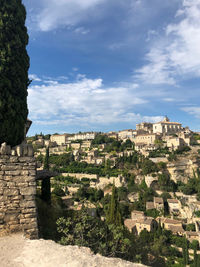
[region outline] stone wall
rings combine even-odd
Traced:
[[[31,145],[24,144],[11,149],[11,148],[4,143],[1,145],[0,152],[0,235],[3,235],[14,232],[23,232],[26,237],[33,238],[37,238],[38,234],[37,215],[35,199],[36,191],[36,165],[35,160],[33,156],[33,150]]]

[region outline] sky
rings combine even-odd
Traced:
[[[82,131],[116,131],[126,129],[135,129],[136,124],[144,121],[151,122],[160,121],[166,115],[173,121],[179,122],[195,131],[200,131],[200,0],[175,0],[171,1],[149,0],[23,0],[27,13],[26,25],[28,29],[29,41],[27,48],[30,59],[29,79],[33,80],[28,90],[28,97],[29,117],[33,122],[29,135],[37,133],[72,133]]]

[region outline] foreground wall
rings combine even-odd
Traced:
[[[14,232],[23,232],[27,238],[37,238],[38,236],[37,216],[35,199],[36,191],[36,165],[35,160],[33,156],[33,148],[29,145],[22,145],[18,146],[11,150],[11,148],[4,143],[1,145],[0,152],[0,235],[3,235]]]

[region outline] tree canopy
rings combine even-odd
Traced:
[[[28,37],[27,30],[25,26],[26,12],[21,0],[0,0],[0,143],[6,142],[12,146],[19,144],[24,140],[24,129],[28,114],[27,101],[27,88],[29,84],[28,74],[29,64],[29,57],[26,50],[26,46],[28,43]]]

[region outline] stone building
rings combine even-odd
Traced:
[[[168,207],[169,205],[169,210],[170,214],[174,215],[178,215],[180,213],[181,205],[180,201],[179,201],[176,199],[167,199]]]
[[[83,133],[78,133],[71,136],[68,136],[67,140],[70,141],[85,140],[92,140],[96,137],[97,133],[95,132],[85,132]]]
[[[152,133],[153,131],[153,123],[143,122],[139,124],[136,124],[136,129],[137,133],[146,133],[144,132],[148,133]]]
[[[153,124],[153,133],[167,134],[171,134],[178,133],[182,128],[182,124],[177,122],[170,122],[168,118],[169,117],[165,117],[163,121],[156,123]]]
[[[118,132],[118,139],[121,140],[126,141],[124,140],[130,139],[132,141],[134,140],[136,135],[136,131],[131,129],[127,129],[129,130],[123,130]]]
[[[162,211],[164,208],[164,203],[162,198],[158,197],[154,197],[154,198],[153,202],[146,202],[146,209],[148,210],[152,209],[156,209],[160,211]]]
[[[65,145],[67,143],[67,139],[68,135],[67,134],[63,134],[59,135],[55,134],[57,135],[51,135],[50,140],[52,142],[56,142],[56,144],[60,146],[61,145]]]
[[[160,140],[161,139],[160,135],[158,135],[153,133],[151,134],[138,134],[135,138],[134,143],[135,141],[135,145],[139,144],[150,145],[154,145],[156,140]]]

